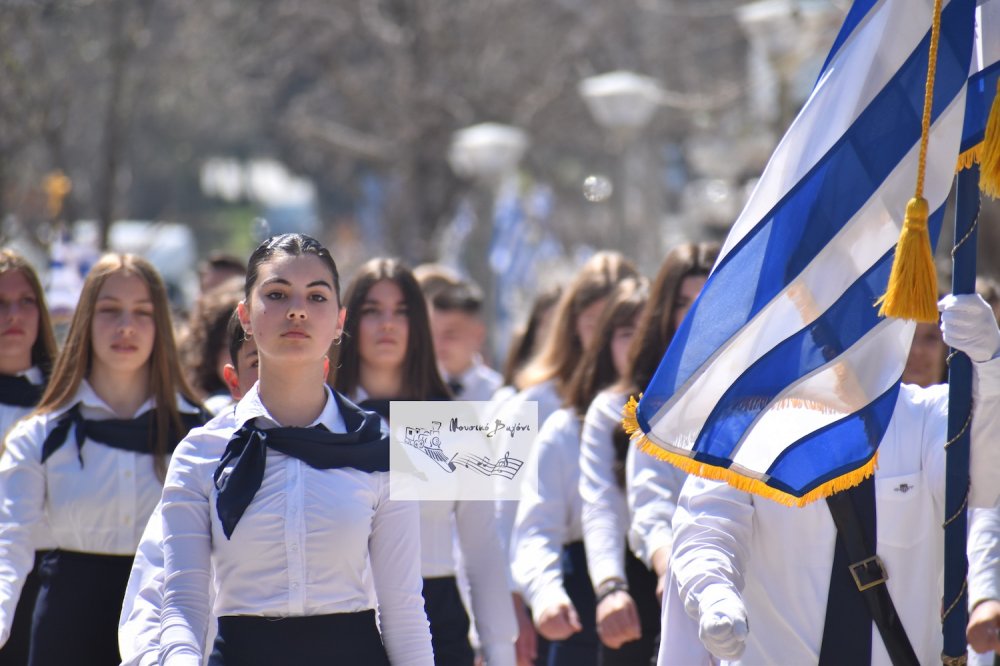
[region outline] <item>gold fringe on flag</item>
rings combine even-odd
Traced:
[[[998,81],[998,89],[993,101],[987,122],[983,141],[959,155],[956,172],[969,168],[974,164],[980,164],[981,169],[979,186],[981,191],[992,198],[1000,198],[1000,81]]]
[[[738,490],[760,496],[789,507],[802,507],[815,501],[855,486],[874,474],[877,464],[878,452],[861,467],[822,484],[801,497],[797,497],[769,486],[763,481],[745,476],[728,468],[711,465],[663,448],[651,441],[645,434],[633,439],[640,451],[657,459],[668,462],[687,473],[713,480],[723,481]]]
[[[676,452],[667,450],[655,443],[640,429],[636,415],[638,401],[632,395],[622,410],[622,426],[640,451],[659,460],[668,462],[686,473],[709,479],[722,481],[739,490],[763,497],[789,507],[801,507],[839,492],[856,486],[873,474],[877,466],[878,452],[862,467],[824,483],[801,497],[797,497],[769,486],[763,481],[745,476],[731,469],[708,464]]]

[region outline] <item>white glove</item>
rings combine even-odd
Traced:
[[[699,637],[704,645],[712,654],[721,659],[734,660],[739,658],[743,653],[748,632],[748,624],[744,604],[738,595],[729,586],[719,585],[711,585],[705,589],[701,596],[699,604]]]
[[[1000,329],[990,306],[977,294],[966,294],[956,295],[952,294],[942,298],[937,307],[941,313],[941,328],[945,344],[966,354],[973,362],[983,362],[993,359],[1000,350]]]

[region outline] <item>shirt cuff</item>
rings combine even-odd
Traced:
[[[483,646],[483,653],[485,660],[487,666],[504,666],[517,663],[515,648],[514,643],[501,642],[497,643],[493,643]]]
[[[537,618],[543,611],[560,603],[572,604],[570,598],[561,586],[550,586],[550,587],[539,591],[530,598],[525,599],[532,611],[532,615]]]
[[[986,361],[973,363],[974,375],[974,383],[975,395],[980,398],[988,398],[1000,396],[1000,357]]]

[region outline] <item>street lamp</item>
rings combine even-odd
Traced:
[[[659,83],[656,79],[628,71],[616,71],[585,78],[578,84],[578,91],[595,121],[611,134],[615,146],[621,152],[619,197],[621,232],[617,237],[624,246],[620,248],[644,264],[644,257],[650,244],[639,242],[639,226],[646,223],[642,218],[644,210],[642,189],[636,181],[634,167],[637,138],[642,129],[647,126],[661,102],[663,93]]]
[[[484,295],[484,317],[490,339],[487,344],[498,357],[502,341],[496,335],[497,324],[505,325],[508,316],[505,303],[498,289],[500,282],[494,274],[489,260],[490,244],[494,229],[494,203],[506,179],[515,175],[517,166],[528,148],[529,140],[527,134],[517,127],[496,123],[481,123],[454,132],[447,156],[451,168],[459,177],[471,179],[485,188],[489,193],[483,204],[477,207],[477,220],[469,236],[466,258],[472,258],[463,262],[471,277],[482,287]]]

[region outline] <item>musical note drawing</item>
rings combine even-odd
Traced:
[[[443,452],[439,435],[441,422],[433,421],[430,429],[406,426],[404,443],[413,447],[422,452],[446,472],[451,473],[455,471],[456,467]]]
[[[486,476],[499,476],[512,481],[524,463],[519,459],[511,457],[507,451],[503,457],[493,463],[488,456],[480,456],[469,453],[457,455],[453,458],[454,463]]]

